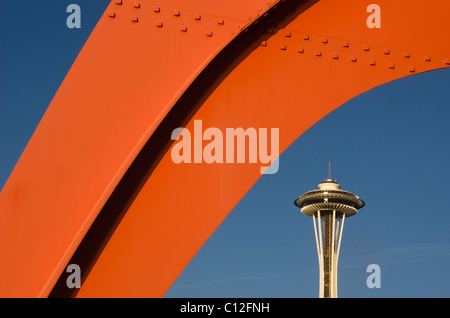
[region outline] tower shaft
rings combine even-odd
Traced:
[[[333,235],[332,228],[332,222],[330,213],[327,213],[322,216],[323,221],[324,237],[324,251],[323,255],[324,269],[323,268],[324,274],[324,298],[331,298],[332,280],[331,274],[332,270],[332,253],[333,253],[332,249],[331,236]]]
[[[345,216],[345,214],[336,215],[336,211],[325,210],[323,211],[317,211],[313,216],[314,225],[316,236],[316,242],[319,260],[320,280],[319,297],[324,298],[337,298],[337,269],[340,246]]]

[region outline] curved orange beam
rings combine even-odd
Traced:
[[[403,3],[388,1],[378,1],[382,9],[383,27],[375,30],[366,27],[368,1],[320,1],[283,27],[267,34],[267,39],[235,68],[207,99],[186,126],[192,134],[195,120],[202,120],[203,128],[215,127],[224,132],[229,127],[280,127],[280,150],[284,150],[306,130],[323,117],[350,99],[376,86],[409,75],[447,66],[446,58],[450,53],[449,44],[436,37],[427,37],[432,32],[449,32],[446,22],[449,16],[448,11],[436,8],[424,11],[420,1]],[[193,256],[260,176],[260,164],[175,164],[168,150],[132,204],[78,293],[78,297],[123,296],[146,297],[162,297]],[[411,21],[411,11],[425,14],[421,19]]]
[[[185,127],[193,131],[193,120],[201,118],[204,127],[230,128],[239,127],[280,127],[280,151],[285,149],[308,128],[331,111],[353,97],[376,86],[408,75],[448,66],[449,44],[437,35],[448,35],[449,6],[445,0],[436,1],[424,8],[420,1],[401,2],[377,1],[381,8],[382,25],[381,29],[369,29],[366,24],[368,1],[347,0],[341,1],[323,0],[309,7],[296,6],[291,15],[285,13],[278,26],[266,34],[255,34],[251,39],[251,53],[244,53],[227,69],[207,68],[237,35],[250,29],[255,22],[277,16],[265,16],[264,12],[280,13],[273,3],[262,1],[167,1],[159,7],[134,7],[131,1],[113,1],[86,44],[63,83],[0,195],[0,253],[7,256],[0,259],[0,296],[47,296],[121,178],[172,107],[195,82],[202,70],[215,73],[216,87],[201,94],[192,109],[197,110]],[[260,176],[259,164],[174,164],[169,152],[161,151],[160,156],[138,193],[131,201],[122,220],[87,277],[77,296],[112,296],[161,297],[210,235]],[[28,272],[31,262],[34,272]]]
[[[47,110],[1,193],[0,198],[0,296],[41,297],[48,295],[92,223],[129,166],[153,132],[177,100],[213,57],[243,29],[261,14],[260,8],[268,9],[273,5],[264,0],[240,1],[236,0],[215,2],[196,0],[191,1],[165,0],[162,8],[143,1],[138,7],[132,0],[113,0],[108,7],[77,58]]]

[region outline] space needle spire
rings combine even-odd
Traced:
[[[331,160],[329,160],[329,164],[328,175],[328,180],[331,180]]]
[[[335,180],[331,179],[331,162],[329,160],[328,179],[323,181],[318,185],[319,189],[314,190],[307,192],[295,200],[294,204],[301,209],[302,213],[312,217],[314,227],[319,264],[319,297],[324,298],[337,298],[337,273],[338,261],[345,218],[355,215],[365,204],[359,197],[347,191],[341,190],[341,185]]]

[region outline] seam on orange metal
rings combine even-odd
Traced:
[[[257,47],[262,39],[267,37],[266,30],[271,25],[286,24],[297,16],[296,12],[302,11],[319,0],[292,1],[288,0],[272,1],[264,12],[251,19],[244,27],[240,27],[240,31],[234,39],[222,47],[198,68],[199,70],[187,84],[173,98],[173,106],[165,113],[161,114],[159,127],[150,127],[147,134],[142,140],[135,156],[112,193],[92,224],[81,242],[76,249],[68,263],[87,264],[86,268],[91,268],[123,216],[124,211],[117,211],[112,217],[110,211],[105,212],[105,207],[115,208],[110,205],[111,200],[121,200],[123,206],[127,205],[128,200],[132,200],[148,175],[138,174],[139,181],[135,181],[136,175],[126,175],[134,168],[139,170],[139,154],[143,154],[146,145],[159,138],[167,139],[170,133],[166,133],[158,137],[158,131],[166,131],[167,127],[176,122],[173,117],[178,118],[182,114],[181,118],[184,123],[189,119],[197,104],[192,102],[192,96],[204,96],[209,94],[218,84],[237,64],[242,55],[247,55]],[[65,286],[65,279],[62,273],[48,296],[53,297],[66,297],[75,296],[78,290],[68,290]],[[152,161],[145,160],[147,172],[154,166],[167,148],[168,144],[158,145],[160,150],[156,151],[157,157]],[[109,228],[104,231],[99,239],[97,231],[105,219],[110,219]],[[223,53],[226,49],[239,52],[229,56]],[[120,191],[132,191],[125,198],[121,198]],[[285,13],[281,15],[269,15],[275,11]],[[186,113],[186,103],[191,104],[191,108]],[[89,270],[83,273],[83,282]],[[93,247],[92,241],[97,241],[97,245]],[[230,63],[223,63],[223,59]],[[204,91],[205,86],[210,88]],[[132,182],[134,186],[127,184]],[[256,30],[253,35],[252,30]],[[253,37],[253,41],[248,40]],[[221,57],[217,58],[220,53]]]

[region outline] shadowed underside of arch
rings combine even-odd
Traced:
[[[194,120],[201,120],[203,128],[214,127],[224,132],[229,128],[278,128],[280,153],[317,121],[350,99],[377,86],[402,77],[449,66],[450,44],[443,40],[449,33],[450,6],[445,0],[434,1],[426,6],[420,1],[377,1],[378,10],[367,12],[371,1],[350,0],[296,1],[245,1],[165,0],[158,4],[142,1],[138,7],[133,0],[111,2],[62,84],[0,195],[0,254],[1,296],[53,297],[162,297],[193,256],[260,176],[260,163],[210,164],[205,163],[175,164],[171,157],[171,132],[179,126],[194,132]],[[76,293],[65,286],[65,267],[72,263],[79,264],[83,274],[83,285]],[[372,15],[378,13],[381,28],[371,28]]]

